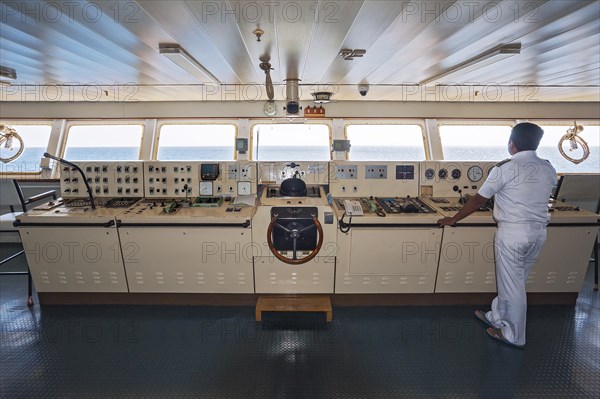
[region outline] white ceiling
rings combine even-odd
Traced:
[[[301,98],[308,101],[315,90],[333,91],[335,100],[470,101],[600,101],[600,5],[598,1],[572,0],[485,1],[328,1],[154,1],[150,0],[52,1],[6,1],[1,3],[0,34],[0,65],[16,69],[18,78],[12,87],[0,86],[2,101],[102,101],[265,100],[264,73],[258,66],[262,56],[271,60],[276,99],[285,99],[285,78],[301,78]],[[462,74],[454,74],[441,82],[446,86],[419,87],[420,82],[503,43],[522,43],[521,53]],[[220,80],[222,85],[204,84],[158,53],[159,43],[178,43]],[[365,57],[347,61],[338,55],[343,48],[367,50]],[[357,84],[368,84],[372,87],[364,99],[358,93]],[[260,43],[252,33],[258,26],[265,32]]]

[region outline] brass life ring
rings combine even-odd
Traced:
[[[566,134],[562,136],[558,144],[559,151],[564,158],[577,165],[587,159],[590,153],[589,146],[585,140],[577,134],[584,130],[583,126],[579,125],[578,126],[575,120],[573,128],[568,128]],[[569,142],[569,152],[577,150],[581,146],[583,151],[583,155],[579,158],[574,158],[568,155],[563,148],[563,143],[568,140]]]
[[[8,163],[15,160],[21,156],[25,148],[23,140],[16,130],[6,125],[0,125],[0,148],[4,148],[9,151],[13,151],[14,140],[17,140],[18,144],[18,148],[14,154],[10,156],[5,158],[0,156],[0,161],[4,163]]]
[[[307,263],[315,257],[321,249],[323,241],[323,231],[322,226],[318,219],[315,215],[312,215],[313,224],[300,230],[295,229],[291,230],[278,223],[278,218],[274,216],[269,225],[267,231],[267,240],[269,248],[275,257],[286,264],[297,265]],[[317,228],[318,237],[317,244],[314,250],[308,255],[302,258],[298,259],[297,256],[296,244],[297,240],[303,232],[313,228]],[[272,236],[274,228],[278,228],[281,229],[292,236],[294,246],[293,253],[293,257],[289,258],[279,253],[274,246]]]

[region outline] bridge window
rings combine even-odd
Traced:
[[[160,127],[159,134],[157,155],[156,159],[161,160],[208,160],[212,161],[225,160],[234,160],[234,155],[236,131],[236,126],[231,124],[193,124],[165,124]]]
[[[19,157],[7,163],[0,162],[0,172],[8,174],[15,173],[39,173],[41,169],[40,166],[40,161],[47,148],[51,130],[51,124],[23,124],[6,122],[2,121],[0,124],[13,128],[22,139],[24,147]],[[2,136],[0,146],[0,157],[4,160],[8,159],[16,155],[20,150],[19,141],[13,137],[11,146],[6,147],[6,142]]]
[[[511,130],[511,126],[507,125],[448,125],[444,124],[439,126],[439,131],[445,160],[458,160],[499,161],[509,157],[508,148],[508,142]]]
[[[351,145],[349,156],[349,160],[380,160],[385,161],[408,160],[426,160],[424,145],[423,129],[420,125],[397,124],[353,124],[346,127],[346,136]]]
[[[257,124],[252,128],[253,146],[253,159],[261,161],[326,161],[330,160],[330,130],[328,126],[324,124]]]
[[[562,156],[559,151],[558,144],[563,135],[566,134],[567,129],[573,126],[572,122],[561,125],[546,125],[539,123],[545,132],[537,151],[539,157],[549,160],[558,173],[600,173],[600,126],[577,122],[585,128],[578,135],[588,143],[590,153],[587,159],[579,164],[575,164],[569,161]],[[570,145],[568,141],[563,143],[563,149],[566,154],[573,158],[580,158],[582,153],[581,149],[570,151]]]
[[[69,127],[64,152],[64,157],[68,160],[135,160],[139,159],[143,127],[141,124],[77,124]]]

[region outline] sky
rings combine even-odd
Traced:
[[[411,146],[409,147],[419,146],[423,147],[423,131],[420,125],[389,125],[371,124],[369,125],[351,125],[347,127],[347,137],[351,142],[351,146]]]
[[[465,126],[443,125],[439,129],[443,146],[463,146],[474,147],[497,146],[507,146],[511,128],[510,126]],[[569,126],[555,126],[541,125],[545,133],[539,146],[557,146],[560,139],[566,132]],[[590,147],[598,147],[600,144],[600,126],[585,126],[583,132],[578,134],[588,143]]]
[[[143,130],[143,125],[139,124],[137,125],[104,125],[100,126],[76,125],[69,128],[67,138],[67,147],[87,147],[91,146],[106,147],[140,147]]]
[[[252,133],[255,146],[258,140],[260,146],[278,146],[282,147],[291,145],[312,146],[324,146],[329,148],[330,132],[328,126],[323,124],[258,124],[253,127]]]
[[[47,147],[51,131],[51,125],[19,125],[9,124],[8,126],[13,127],[22,138],[25,143],[26,147]]]

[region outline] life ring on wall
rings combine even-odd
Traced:
[[[578,134],[584,130],[583,126],[579,125],[574,120],[574,126],[567,129],[567,133],[563,135],[558,144],[559,151],[564,158],[577,165],[587,159],[590,153],[589,147],[586,141],[578,135]],[[580,146],[583,151],[583,155],[579,158],[575,158],[568,155],[564,150],[563,145],[566,141],[569,141],[569,147],[568,151],[570,152],[578,150]]]
[[[0,161],[4,163],[8,163],[15,160],[21,156],[25,148],[23,140],[16,130],[6,125],[0,125]],[[9,153],[7,157],[4,156],[5,151]],[[19,144],[17,148],[15,148],[15,144]],[[16,139],[17,143],[14,143]]]
[[[301,229],[291,229],[279,223],[279,220],[277,216],[273,216],[267,230],[267,240],[269,248],[275,257],[286,264],[297,265],[307,263],[315,257],[321,249],[323,241],[323,231],[322,226],[316,215],[312,215],[312,224]],[[298,259],[297,254],[296,244],[301,235],[313,228],[316,228],[318,236],[317,244],[310,254],[302,258]],[[281,254],[275,247],[273,241],[273,230],[276,228],[280,229],[289,235],[293,241],[292,258],[289,258]]]

